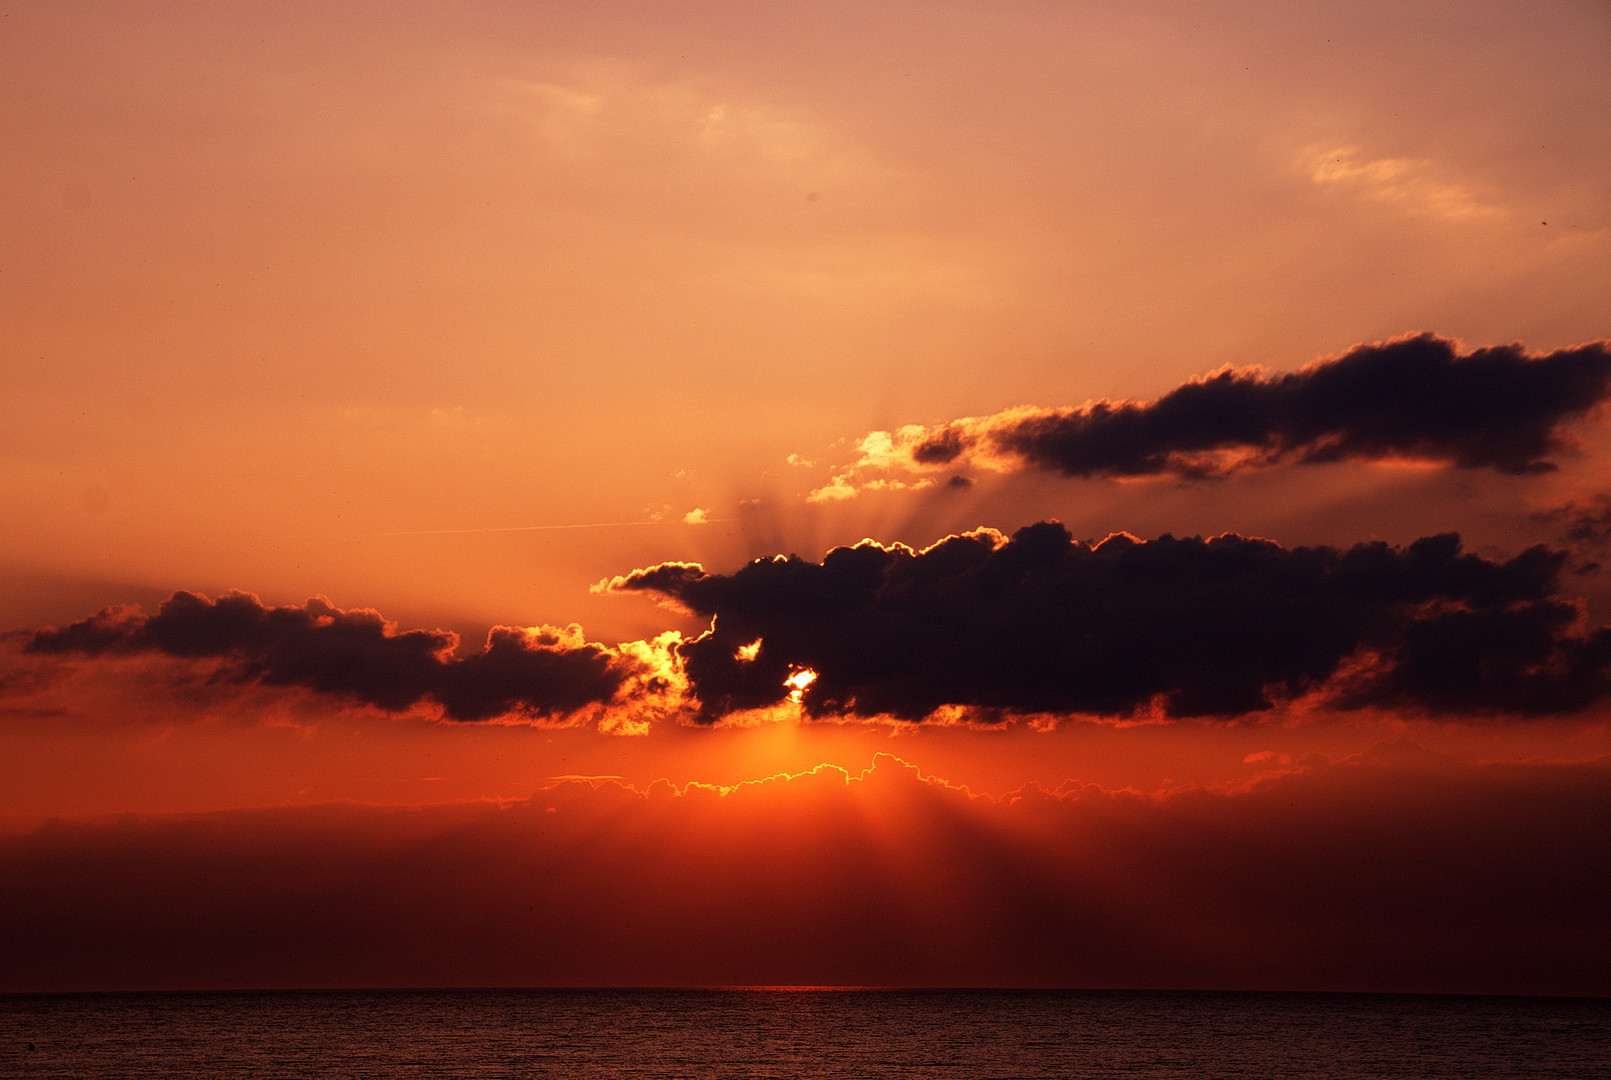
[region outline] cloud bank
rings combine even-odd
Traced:
[[[1074,784],[1053,792],[1031,787],[999,799],[970,795],[887,755],[859,775],[829,766],[727,789],[659,783],[641,792],[610,782],[561,784],[511,806],[463,805],[407,810],[333,806],[50,824],[24,836],[0,837],[0,905],[9,933],[0,991],[252,987],[838,984],[842,985],[1238,988],[1574,994],[1611,993],[1611,939],[1603,912],[1611,831],[1611,773],[1606,763],[1472,767],[1398,744],[1346,761],[1275,774],[1239,792],[1188,789],[1152,796]]]
[[[817,499],[847,497],[864,487],[891,486],[888,474],[977,467],[999,470],[1036,469],[1076,478],[1174,477],[1200,480],[1278,464],[1406,459],[1514,474],[1539,473],[1557,468],[1552,459],[1573,449],[1565,426],[1602,406],[1611,387],[1611,346],[1602,340],[1536,355],[1513,343],[1461,353],[1456,343],[1429,333],[1361,346],[1296,371],[1270,375],[1255,369],[1226,369],[1186,383],[1151,402],[1097,400],[1071,409],[1020,408],[940,425],[874,433],[861,441],[862,459],[812,496]]]
[[[1611,694],[1611,628],[1587,626],[1581,606],[1558,595],[1569,553],[1537,545],[1505,561],[1464,552],[1456,533],[1425,537],[1407,546],[1293,547],[1247,536],[1076,539],[1058,522],[1040,522],[1006,536],[988,528],[950,537],[922,550],[870,541],[832,550],[818,563],[792,555],[759,559],[727,575],[672,561],[612,578],[599,589],[659,595],[710,623],[697,637],[670,630],[653,641],[608,645],[587,641],[580,627],[494,627],[480,653],[456,656],[457,636],[442,630],[400,630],[371,609],[339,609],[320,598],[299,606],[266,606],[251,594],[175,594],[152,616],[133,608],[109,608],[76,623],[14,636],[0,686],[12,700],[44,692],[55,659],[161,681],[168,668],[215,687],[297,688],[394,713],[422,707],[453,721],[565,721],[588,715],[607,729],[639,734],[660,720],[716,722],[758,710],[798,706],[808,718],[986,723],[1075,716],[1124,721],[1251,717],[1277,710],[1374,709],[1442,717],[1579,714]],[[119,657],[154,658],[129,672],[115,665]]]
[[[439,705],[445,718],[461,721],[484,720],[509,714],[549,717],[615,701],[630,679],[643,673],[642,660],[618,649],[582,640],[580,627],[493,627],[482,651],[462,658],[454,655],[458,635],[443,630],[399,630],[373,609],[339,609],[318,597],[301,606],[265,606],[252,593],[234,592],[212,599],[189,592],[175,592],[153,616],[128,607],[110,608],[60,629],[48,628],[30,635],[24,648],[31,653],[95,656],[124,653],[155,653],[177,658],[217,660],[216,679],[276,686],[296,686],[398,713],[429,699]]]
[[[952,537],[921,551],[869,541],[831,551],[819,564],[791,556],[756,560],[732,574],[710,574],[694,563],[665,563],[615,578],[610,589],[658,593],[713,621],[709,631],[679,648],[704,719],[777,704],[794,692],[810,715],[881,715],[916,721],[953,706],[1006,714],[1081,714],[1124,718],[1153,709],[1167,717],[1240,717],[1313,692],[1337,708],[1380,707],[1437,714],[1562,713],[1580,709],[1611,691],[1611,630],[1581,628],[1579,608],[1555,597],[1565,554],[1538,545],[1503,563],[1463,552],[1456,534],[1428,537],[1402,548],[1380,543],[1289,549],[1268,540],[1233,535],[1141,541],[1122,533],[1095,544],[1075,540],[1061,524],[1043,521],[1007,538],[989,529]],[[785,681],[803,669],[817,677],[801,690]]]

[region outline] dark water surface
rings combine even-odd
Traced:
[[[0,997],[0,1076],[22,1078],[226,1077],[459,1078],[577,1077],[938,1078],[1386,1078],[1587,1078],[1611,1076],[1611,1001],[1382,995],[963,991],[550,991],[532,990],[49,995]]]

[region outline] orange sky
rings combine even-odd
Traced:
[[[106,916],[93,898],[128,894],[128,963],[104,979],[42,954],[0,987],[508,982],[1020,982],[1092,985],[1296,985],[1302,960],[1327,971],[1305,986],[1611,992],[1603,976],[1527,982],[1514,974],[1551,956],[1608,956],[1604,934],[1541,942],[1542,906],[1517,919],[1513,943],[1448,972],[1449,941],[1377,967],[1347,959],[1344,927],[1394,943],[1432,933],[1431,880],[1393,885],[1304,929],[1220,889],[1209,866],[1168,858],[1170,829],[1279,866],[1298,840],[1255,833],[1288,784],[1334,796],[1336,845],[1357,845],[1418,790],[1447,813],[1507,790],[1526,840],[1561,807],[1605,811],[1611,745],[1601,627],[1610,622],[1604,357],[1609,303],[1611,17],[1596,3],[1355,5],[739,4],[32,4],[0,2],[0,610],[0,862],[23,876],[0,900],[21,918],[75,873],[88,900],[38,935],[60,941]],[[590,776],[584,811],[706,865],[755,843],[736,795],[721,820],[650,814],[652,783],[734,785],[829,764],[855,778],[884,753],[974,795],[967,813],[907,823],[876,798],[825,826],[798,779],[774,785],[810,847],[831,835],[870,846],[819,906],[793,896],[800,934],[700,929],[704,958],[622,947],[591,970],[582,956],[498,966],[481,940],[441,944],[436,968],[397,966],[373,943],[327,970],[298,957],[297,929],[281,927],[280,952],[164,971],[137,925],[161,894],[118,879],[118,859],[184,859],[184,829],[218,828],[229,852],[329,829],[329,851],[397,851],[396,807],[475,837],[496,803],[532,816]],[[1127,641],[1119,660],[1054,670],[1037,698],[1012,659],[1067,633],[1068,586],[1032,576],[1008,599],[879,587],[879,614],[930,636],[872,678],[843,645],[856,632],[744,564],[793,553],[809,573],[835,548],[870,538],[891,556],[986,527],[1008,563],[1018,529],[1055,518],[1073,539],[1258,536],[1265,561],[1381,540],[1408,567],[1417,539],[1458,531],[1467,573],[1508,582],[1362,600],[1346,575],[1273,610],[1327,614],[1254,633],[1222,611],[1260,584],[1119,594],[1097,640]],[[1173,902],[1124,923],[1126,934],[1170,924],[1187,945],[1126,964],[1026,916],[994,969],[959,895],[1011,854],[1021,902],[1096,903],[1068,883],[1079,850],[1096,869],[1217,897],[1194,930]],[[1167,464],[1078,469],[983,441],[938,466],[911,456],[935,432],[1010,432],[1022,417],[1060,417],[1096,448]],[[1403,389],[1324,390],[1366,344],[1395,364],[1417,334],[1447,344],[1450,415],[1394,411]],[[1229,365],[1267,426],[1248,440],[1197,434],[1229,408],[1135,413],[1134,428],[1096,430],[1092,402],[1160,402]],[[854,936],[817,969],[805,944],[843,931],[857,890],[878,890],[878,919],[913,913],[964,959],[947,968]],[[1022,820],[1011,795],[1029,785],[1144,800],[1129,846],[1077,814]],[[253,593],[252,627],[183,638],[157,615],[177,591],[212,597]],[[1451,888],[1468,882],[1479,816],[1424,837]],[[1260,929],[1323,942],[1284,961],[1239,957],[1230,940]],[[621,869],[620,851],[579,839],[551,857],[588,882]],[[715,709],[718,692],[782,696],[781,674],[823,666],[801,703]],[[626,574],[697,562],[702,584],[623,590]],[[528,880],[508,836],[485,843],[477,874]],[[441,899],[398,883],[397,934]],[[1507,347],[1505,372],[1463,397],[1485,347]],[[686,915],[688,880],[657,866],[631,886],[667,888]],[[792,888],[780,870],[731,883],[756,900]],[[1539,543],[1558,554],[1523,587],[1514,560]],[[1460,917],[1503,932],[1497,892]],[[1568,893],[1593,883],[1558,866],[1527,866]],[[1252,701],[1216,649],[1251,658]],[[926,864],[901,846],[902,828],[938,847]],[[1586,830],[1559,839],[1560,859],[1599,842]],[[874,715],[873,701],[921,702],[913,716]],[[714,616],[723,657],[694,660]],[[37,869],[69,850],[80,860],[64,879]],[[218,880],[197,882],[197,904],[227,902]],[[493,626],[536,630],[480,651]],[[101,837],[75,847],[47,818]],[[1090,689],[1117,666],[1114,705]],[[1316,652],[1265,660],[1300,637]],[[1300,892],[1325,876],[1299,858]]]

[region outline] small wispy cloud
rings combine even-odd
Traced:
[[[1300,164],[1315,184],[1400,208],[1408,213],[1449,221],[1499,218],[1508,215],[1505,209],[1483,198],[1476,188],[1448,177],[1432,160],[1423,158],[1389,157],[1370,158],[1357,146],[1309,147],[1300,156]]]

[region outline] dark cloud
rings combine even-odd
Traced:
[[[819,564],[788,555],[759,559],[731,574],[711,574],[695,563],[667,562],[614,579],[608,589],[659,594],[712,623],[692,640],[610,646],[585,641],[579,628],[494,628],[479,653],[456,656],[457,636],[441,630],[400,630],[370,609],[341,610],[322,599],[274,608],[243,592],[212,599],[179,591],[150,616],[133,607],[109,608],[76,623],[20,636],[24,653],[89,657],[140,654],[202,661],[214,682],[302,688],[395,712],[434,702],[452,720],[566,716],[597,705],[636,731],[653,719],[695,714],[703,722],[797,698],[810,716],[892,717],[913,721],[964,711],[974,723],[1031,715],[1239,717],[1301,698],[1339,708],[1383,708],[1438,715],[1569,714],[1588,708],[1611,692],[1611,628],[1587,628],[1581,607],[1557,595],[1566,553],[1537,545],[1504,562],[1464,553],[1456,534],[1426,537],[1404,548],[1380,543],[1289,549],[1268,540],[1239,536],[1076,541],[1060,523],[1043,522],[1006,537],[989,529],[951,537],[922,551],[870,541],[829,552]]]
[[[1582,614],[1574,604],[1543,601],[1508,608],[1434,611],[1408,621],[1388,670],[1359,688],[1343,692],[1341,702],[1392,706],[1400,702],[1432,712],[1454,713],[1473,710],[1533,714],[1562,714],[1583,710],[1611,690],[1607,675],[1611,662],[1611,627],[1575,634],[1573,627]]]
[[[1611,552],[1611,496],[1598,494],[1581,503],[1576,500],[1533,514],[1533,520],[1558,528],[1561,541],[1571,546],[1578,559],[1577,569],[1584,573],[1591,573],[1602,568],[1602,562]]]
[[[179,658],[218,659],[222,678],[274,686],[295,686],[352,699],[390,711],[402,711],[426,699],[437,701],[451,720],[481,720],[516,712],[550,716],[613,700],[629,676],[633,663],[605,646],[582,642],[577,634],[544,628],[534,632],[508,627],[493,628],[482,652],[461,658],[454,655],[458,635],[438,630],[398,630],[374,610],[336,608],[320,597],[299,606],[264,606],[255,595],[235,592],[214,599],[178,591],[152,616],[130,607],[110,608],[63,628],[37,631],[25,645],[30,652],[99,655],[113,653],[157,653]]]
[[[958,422],[928,431],[909,445],[914,464],[930,467],[952,464],[976,453],[1074,477],[1211,476],[1282,462],[1315,463],[1404,457],[1516,474],[1553,470],[1551,457],[1571,450],[1562,426],[1603,404],[1611,384],[1611,346],[1599,341],[1536,355],[1514,344],[1460,353],[1452,340],[1423,335],[1361,346],[1293,372],[1266,376],[1253,370],[1226,370],[1185,384],[1151,402],[1097,402],[1076,408],[1044,412],[1023,410]]]
[[[1554,597],[1564,554],[1537,546],[1503,563],[1464,553],[1455,534],[1428,537],[1402,548],[1380,543],[1288,549],[1270,541],[1234,535],[1142,541],[1120,534],[1095,545],[1074,540],[1062,525],[1050,521],[1020,529],[1010,540],[990,531],[953,536],[921,552],[869,542],[833,550],[818,564],[792,556],[757,560],[727,576],[682,563],[656,566],[613,580],[614,590],[658,592],[713,620],[711,631],[680,646],[685,668],[706,719],[783,701],[791,673],[808,668],[819,676],[801,695],[810,714],[888,715],[916,721],[947,705],[1005,714],[1070,713],[1123,716],[1159,705],[1168,716],[1232,716],[1270,709],[1274,701],[1320,690],[1337,706],[1397,708],[1435,713],[1568,712],[1598,699],[1610,689],[1611,631],[1582,632],[1575,607]]]

